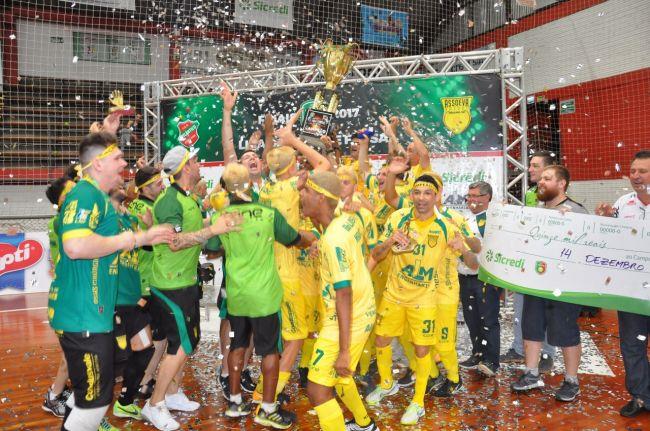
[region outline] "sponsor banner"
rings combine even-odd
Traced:
[[[45,292],[49,290],[51,280],[49,256],[49,241],[47,232],[29,232],[12,235],[0,234],[0,295],[23,293]]]
[[[238,23],[268,27],[289,30],[293,30],[293,0],[235,0],[234,22]]]
[[[626,311],[650,316],[650,222],[626,220],[566,212],[493,203],[488,209],[486,228],[480,260],[479,278],[483,281],[518,292],[560,301]]]
[[[364,43],[394,47],[404,47],[408,39],[408,28],[409,14],[405,12],[368,6],[366,5],[361,5],[362,35],[362,42]]]
[[[112,9],[122,9],[135,11],[135,0],[66,0],[67,3],[73,3],[89,5],[94,6],[99,6]]]

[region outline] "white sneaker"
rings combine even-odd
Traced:
[[[152,406],[148,400],[141,411],[141,414],[144,419],[148,421],[159,430],[164,431],[172,431],[180,429],[180,424],[172,417],[163,400],[162,401]]]
[[[393,381],[392,386],[387,389],[383,389],[380,385],[375,388],[371,393],[366,396],[366,401],[369,406],[374,406],[378,405],[385,396],[389,396],[394,394],[398,392],[399,387],[397,382]]]
[[[415,425],[419,420],[425,413],[425,409],[415,402],[411,402],[407,408],[400,421],[402,425]]]
[[[180,387],[176,394],[169,395],[165,395],[165,404],[169,410],[175,410],[187,412],[197,411],[201,405],[197,402],[189,400]]]

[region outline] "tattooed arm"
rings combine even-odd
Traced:
[[[170,249],[175,252],[186,248],[207,242],[210,237],[234,231],[239,231],[242,220],[240,213],[227,213],[222,215],[211,225],[203,229],[194,232],[178,233],[169,245]]]

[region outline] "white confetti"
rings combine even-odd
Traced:
[[[78,56],[74,56],[72,60],[73,63],[77,63],[78,61]]]
[[[561,296],[562,292],[560,289],[554,289],[553,294],[556,298],[557,297]]]
[[[638,335],[637,338],[640,341],[645,341],[647,337],[644,335]]]

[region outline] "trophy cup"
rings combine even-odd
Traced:
[[[129,105],[124,105],[123,97],[123,93],[119,90],[114,90],[109,97],[109,101],[112,106],[109,109],[109,114],[129,115],[133,115],[136,111]]]
[[[401,244],[395,243],[391,248],[393,253],[398,254],[409,253],[413,251],[417,245],[417,241],[413,237],[413,233],[410,232],[410,219],[406,221],[406,222],[402,230],[405,232],[409,239],[409,243],[404,246],[399,245]]]
[[[322,152],[325,147],[320,140],[321,136],[328,134],[340,100],[340,96],[335,91],[336,86],[341,82],[348,72],[354,60],[354,51],[358,45],[351,43],[341,46],[334,45],[329,38],[321,50],[321,56],[318,63],[321,68],[326,83],[324,88],[317,91],[312,104],[304,116],[300,137],[309,144]]]

